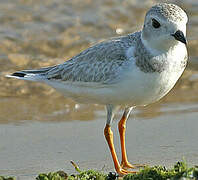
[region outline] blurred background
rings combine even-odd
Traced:
[[[67,60],[93,44],[108,38],[127,34],[141,29],[146,11],[153,5],[164,1],[150,0],[102,0],[98,1],[88,0],[27,0],[0,0],[0,7],[0,174],[11,174],[28,177],[42,171],[55,169],[67,166],[69,160],[74,159],[80,162],[83,167],[104,167],[108,170],[113,168],[109,153],[103,138],[103,129],[106,119],[106,113],[103,106],[95,105],[82,105],[64,97],[53,89],[43,84],[5,78],[5,75],[20,70],[38,68],[61,63]],[[187,30],[189,61],[186,71],[171,92],[160,101],[149,106],[135,109],[131,116],[129,131],[136,134],[128,134],[128,138],[139,135],[140,139],[134,139],[129,154],[131,158],[136,152],[136,160],[146,159],[146,162],[152,159],[151,164],[165,162],[169,163],[185,155],[190,162],[197,162],[198,158],[196,139],[197,134],[198,96],[198,79],[196,79],[198,72],[198,2],[193,0],[179,0],[177,1],[167,1],[176,3],[187,12],[189,19]],[[155,139],[155,133],[145,140],[147,131],[152,132],[155,126],[157,136],[163,139]],[[145,150],[146,142],[159,142],[154,145],[150,145],[150,154]],[[179,137],[188,134],[186,141]],[[180,127],[178,131],[173,129],[169,132],[171,127]],[[174,136],[178,137],[170,143],[170,139]],[[164,145],[160,144],[164,139],[168,140]],[[132,152],[136,145],[140,148]],[[161,129],[157,127],[156,123],[160,123]],[[161,123],[167,122],[166,126]],[[182,147],[180,141],[184,142]],[[72,171],[70,167],[66,170]],[[162,154],[166,159],[161,158]],[[101,144],[96,143],[101,140]],[[182,149],[181,154],[177,154]]]

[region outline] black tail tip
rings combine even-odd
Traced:
[[[13,76],[19,77],[23,77],[27,74],[20,72],[16,72],[11,75]]]

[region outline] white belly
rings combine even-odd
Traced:
[[[124,101],[121,104],[133,106],[147,105],[160,99],[164,96],[172,89],[183,72],[183,70],[178,72],[175,72],[165,71],[161,73],[156,72],[154,73],[144,73],[138,70],[137,70],[131,75],[132,76],[137,78],[132,78],[122,82],[116,87],[117,91],[121,91],[120,96]]]
[[[47,83],[62,93],[67,97],[69,97],[80,103],[108,104],[122,105],[129,106],[135,106],[146,105],[156,101],[160,99],[168,93],[173,87],[181,75],[183,71],[177,72],[171,72],[165,71],[159,74],[158,72],[152,73],[145,73],[137,69],[131,73],[123,78],[119,83],[113,84],[104,85],[100,85],[96,83],[87,83],[87,85],[83,83],[83,85],[80,83],[71,83],[67,82],[63,83],[55,82],[57,83]]]

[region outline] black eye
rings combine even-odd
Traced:
[[[155,19],[152,19],[152,26],[155,28],[159,28],[161,26],[159,22]]]

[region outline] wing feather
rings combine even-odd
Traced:
[[[126,51],[128,48],[132,46],[132,42],[128,36],[117,38],[97,44],[89,48],[62,64],[56,66],[49,70],[45,76],[50,80],[72,81],[73,82],[79,81],[82,82],[89,82],[108,83],[112,82],[119,78],[122,72],[122,70],[127,63],[126,63],[129,59],[127,58]]]

